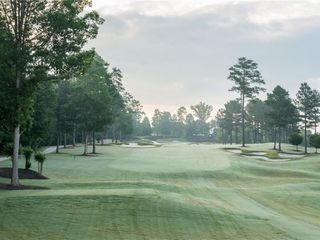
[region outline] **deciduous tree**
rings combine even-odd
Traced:
[[[13,78],[9,79],[10,85],[14,85],[13,94],[13,106],[11,114],[15,117],[15,121],[12,122],[14,135],[14,146],[12,166],[12,175],[11,184],[14,186],[19,186],[18,166],[18,155],[21,131],[21,127],[24,118],[30,114],[30,106],[32,106],[32,98],[36,88],[40,82],[51,80],[51,76],[60,79],[66,79],[76,72],[81,71],[84,65],[91,53],[87,52],[79,54],[82,48],[89,38],[93,38],[97,35],[98,27],[103,21],[96,12],[90,12],[82,14],[84,7],[90,3],[86,0],[2,0],[0,3],[0,22],[11,35],[10,48],[13,49],[13,58],[8,59],[13,64],[9,67],[13,73]]]

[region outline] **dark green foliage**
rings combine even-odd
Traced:
[[[303,137],[298,133],[294,133],[290,135],[289,139],[289,143],[295,146],[296,146],[296,150],[298,150],[298,147],[301,143],[302,145],[303,139]]]
[[[308,128],[310,128],[312,124],[312,120],[318,115],[316,113],[319,106],[319,102],[320,100],[318,96],[317,91],[311,89],[311,87],[306,83],[302,83],[297,94],[297,98],[296,103],[297,107],[300,112],[300,121],[303,123],[304,127],[304,135],[305,149],[305,153],[307,153],[307,144],[308,146],[307,137],[307,132]]]
[[[271,124],[271,126],[275,128],[278,134],[279,150],[281,151],[282,132],[290,126],[288,125],[294,126],[298,121],[298,114],[296,108],[293,104],[288,92],[280,86],[276,86],[272,93],[268,94],[266,103],[270,107],[269,111],[267,115]]]
[[[189,114],[186,115],[186,127],[185,125],[186,131],[186,137],[191,138],[196,134],[195,121],[193,115],[189,113]]]
[[[265,91],[265,89],[259,86],[266,84],[262,77],[258,69],[258,65],[252,60],[247,59],[244,57],[238,59],[238,63],[233,66],[229,69],[230,73],[228,79],[234,83],[234,87],[229,90],[238,92],[241,96],[241,104],[242,108],[241,111],[242,133],[242,146],[245,146],[245,102],[246,98],[252,99],[253,98],[262,91]]]
[[[253,99],[247,104],[246,109],[248,114],[247,118],[252,132],[253,132],[253,142],[256,143],[261,143],[263,142],[266,135],[267,126],[268,122],[268,118],[267,114],[269,113],[270,109],[270,107],[263,101],[259,99]]]
[[[107,71],[107,65],[101,57],[96,54],[90,66],[85,74],[73,81],[70,89],[71,93],[70,101],[66,101],[69,105],[68,110],[63,114],[58,114],[64,118],[57,119],[61,122],[67,123],[67,113],[71,114],[78,127],[84,132],[87,139],[89,132],[100,131],[104,130],[104,127],[112,121],[112,95],[109,87],[110,83],[110,76]],[[84,154],[87,154],[86,149],[87,145],[85,144]]]
[[[211,116],[213,109],[213,107],[203,102],[201,102],[198,104],[190,107],[193,112],[194,117],[198,120],[195,121],[195,125],[196,131],[197,129],[196,135],[203,136],[207,136],[209,132],[209,125],[207,122],[208,120]]]
[[[45,154],[44,154],[40,152],[36,152],[34,155],[34,158],[37,163],[38,161],[38,171],[41,175],[43,171],[43,164],[46,159],[46,158]]]
[[[152,130],[149,119],[147,118],[149,117],[145,117],[142,122],[141,125],[141,132],[142,136],[150,136],[152,132]]]
[[[172,114],[166,111],[162,112],[158,109],[155,110],[152,120],[153,132],[157,137],[166,138],[185,138],[191,141],[202,142],[212,141],[212,122],[208,120],[211,116],[212,106],[206,104],[202,102],[199,104],[190,107],[192,108],[194,114],[188,113],[185,107],[181,107],[178,109],[176,114]]]
[[[213,107],[210,105],[205,104],[207,103],[201,102],[199,104],[192,106],[191,105],[191,109],[194,113],[194,116],[202,122],[205,123],[211,116],[212,110],[213,112]]]
[[[26,170],[30,168],[31,166],[31,160],[30,162],[33,153],[34,153],[33,149],[30,147],[23,147],[22,150],[23,154],[25,157],[25,168]]]
[[[7,156],[12,156],[13,152],[14,145],[12,144],[14,143],[8,143],[4,145],[3,149],[3,153]]]
[[[4,155],[12,157],[13,153],[13,149],[14,147],[13,143],[6,143],[3,148],[3,153]],[[19,148],[19,154],[23,153],[22,152],[21,148],[20,150]]]
[[[36,149],[42,146],[47,145],[45,146],[53,145],[54,141],[56,119],[55,118],[55,112],[57,100],[56,86],[52,83],[49,82],[40,84],[35,94],[34,110],[31,116],[33,118],[31,126],[22,137],[21,142],[25,145],[29,145],[33,148]]]
[[[43,163],[44,162],[46,158],[44,154],[39,152],[36,152],[34,155],[35,162],[36,161],[40,163]]]
[[[154,127],[156,135],[159,136],[166,137],[170,137],[172,136],[173,126],[173,121],[172,116],[170,112],[160,112],[157,108],[152,119],[152,123]]]
[[[316,150],[316,154],[318,150],[319,147],[320,149],[320,134],[314,134],[309,137],[309,142],[310,146],[314,147]]]
[[[230,142],[231,145],[233,142],[238,143],[239,141],[239,129],[241,121],[241,104],[236,100],[232,100],[225,104],[224,109],[219,109],[219,110],[216,116],[216,121],[217,125],[222,129],[221,136],[220,136],[223,143]]]
[[[1,39],[2,44],[10,50],[5,55],[1,54],[7,64],[6,78],[4,84],[7,84],[6,95],[10,102],[5,105],[9,106],[5,112],[7,121],[5,125],[9,126],[9,131],[14,132],[14,154],[12,164],[12,175],[11,184],[14,186],[19,186],[18,166],[18,150],[20,142],[20,134],[30,127],[35,92],[40,83],[51,81],[55,79],[67,79],[71,76],[81,74],[86,68],[92,57],[93,51],[82,51],[83,46],[87,43],[88,40],[96,37],[98,30],[98,26],[103,23],[97,12],[87,12],[83,13],[84,7],[90,3],[85,0],[70,0],[58,1],[36,0],[14,0],[10,1],[2,1],[0,5],[0,25],[4,30],[5,37]]]

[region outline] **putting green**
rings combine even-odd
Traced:
[[[62,154],[50,154],[44,166],[44,173],[51,180],[23,180],[23,184],[46,186],[51,190],[0,191],[0,240],[45,239],[86,239],[90,240],[103,239],[164,239],[175,240],[188,239],[203,240],[208,239],[229,240],[250,239],[254,240],[267,239],[296,239],[307,240],[320,239],[320,163],[320,158],[316,156],[307,157],[300,160],[276,163],[249,159],[220,149],[221,146],[207,144],[165,143],[162,147],[152,148],[124,148],[116,146],[97,147],[99,154],[95,157],[80,157],[81,148],[62,150]],[[0,162],[0,167],[10,166],[9,161]],[[0,183],[9,183],[8,179],[0,178]],[[258,149],[268,148],[270,145],[259,145]]]

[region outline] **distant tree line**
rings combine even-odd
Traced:
[[[222,143],[238,144],[255,143],[274,142],[274,149],[281,150],[281,143],[288,143],[290,139],[298,139],[297,135],[303,134],[305,153],[309,144],[309,137],[314,133],[317,137],[317,128],[319,123],[320,105],[320,93],[316,89],[312,89],[307,83],[302,83],[296,95],[295,99],[290,98],[289,92],[280,86],[276,86],[272,92],[268,93],[265,101],[257,98],[257,94],[266,90],[262,87],[265,83],[259,71],[258,72],[257,64],[252,61],[245,58],[240,58],[237,64],[230,68],[230,74],[229,79],[236,85],[230,90],[240,92],[240,98],[227,102],[218,112],[216,116],[216,141]],[[312,136],[310,143],[314,147],[316,137]]]
[[[24,133],[21,137],[21,144],[24,146],[29,146],[35,149],[45,146],[56,145],[56,152],[58,153],[61,146],[65,148],[69,145],[75,146],[78,143],[84,143],[84,155],[88,154],[88,143],[92,145],[92,153],[96,153],[95,143],[99,141],[103,145],[103,140],[108,137],[112,139],[115,143],[129,137],[133,134],[140,135],[141,124],[141,118],[143,114],[141,104],[130,95],[123,87],[121,71],[117,68],[109,69],[109,66],[99,55],[95,54],[85,73],[79,77],[75,77],[69,80],[65,80],[54,82],[47,82],[39,84],[35,92],[31,111],[29,116],[30,120],[29,125],[25,127]],[[12,134],[4,129],[9,124],[3,121],[0,130],[0,145],[2,148],[8,143],[13,142]]]
[[[180,107],[175,114],[165,111],[162,112],[156,109],[152,118],[152,128],[153,136],[157,138],[182,138],[187,139],[193,141],[213,141],[213,134],[212,130],[214,126],[211,120],[211,115],[214,107],[203,102],[198,103],[200,104],[190,106],[191,112],[187,111],[186,107]]]

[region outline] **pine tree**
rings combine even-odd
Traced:
[[[236,85],[229,90],[234,91],[240,93],[242,109],[241,107],[241,111],[242,135],[242,146],[245,147],[245,102],[247,98],[251,99],[260,92],[266,90],[259,85],[265,85],[265,83],[258,69],[258,65],[252,60],[247,59],[244,57],[238,59],[238,63],[233,66],[229,69],[230,73],[228,79],[232,81]]]

